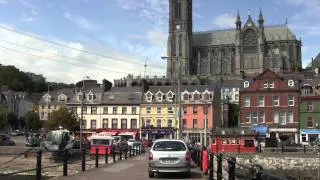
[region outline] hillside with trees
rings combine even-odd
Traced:
[[[42,75],[38,75],[31,73],[21,71],[17,68],[13,66],[8,66],[0,65],[0,85],[5,86],[14,91],[22,91],[33,92],[37,93],[46,91],[48,87],[48,84],[50,84],[50,89],[54,90],[55,89],[69,87],[74,86],[62,83],[46,82],[46,80]]]

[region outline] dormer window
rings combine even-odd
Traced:
[[[182,95],[184,96],[182,96],[184,101],[189,101],[189,97],[190,99],[189,94],[186,90],[185,93],[184,91]]]
[[[166,94],[167,100],[167,101],[172,102],[174,99],[174,95],[172,91],[170,91]]]
[[[81,93],[82,92],[78,93],[78,101],[80,101],[84,100],[83,94]]]
[[[288,86],[293,87],[294,87],[294,81],[293,80],[289,80],[288,82]]]
[[[196,90],[193,94],[193,100],[195,101],[199,101],[200,99],[200,93],[197,91]]]
[[[47,94],[43,96],[44,101],[47,102],[51,102],[51,96],[48,94]]]
[[[244,88],[248,88],[249,86],[249,81],[244,81]]]
[[[211,99],[211,96],[209,91],[207,89],[203,94],[203,99],[207,101]]]
[[[58,102],[66,102],[67,100],[67,96],[63,94],[60,94],[58,97]]]
[[[161,102],[163,99],[163,93],[160,91],[159,90],[156,94],[156,97],[157,101]]]
[[[145,94],[145,98],[147,102],[152,102],[152,98],[153,94],[149,91]]]

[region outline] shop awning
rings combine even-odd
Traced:
[[[98,133],[95,135],[104,136],[110,136],[115,135],[118,133],[116,132],[104,132],[106,131]]]
[[[122,136],[134,136],[138,133],[136,132],[121,132],[117,135]]]

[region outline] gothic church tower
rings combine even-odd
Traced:
[[[178,76],[179,70],[179,62],[181,66],[181,76],[189,76],[189,65],[191,60],[192,48],[192,0],[169,0],[169,33],[167,49],[167,54],[169,58],[167,60],[167,77],[174,77]]]

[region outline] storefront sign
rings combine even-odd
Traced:
[[[144,134],[157,134],[168,135],[173,133],[172,130],[166,129],[143,129],[142,132]]]
[[[301,134],[320,134],[320,129],[301,129]]]

